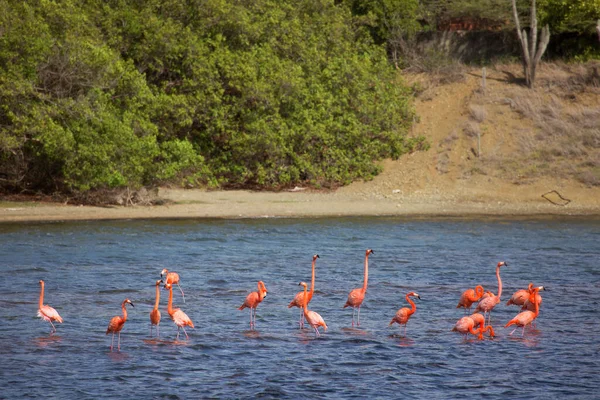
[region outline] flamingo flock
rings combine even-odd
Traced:
[[[463,317],[458,320],[452,330],[460,333],[466,336],[470,333],[477,336],[482,340],[484,332],[489,332],[489,337],[494,337],[495,335],[491,322],[491,311],[501,302],[502,288],[502,281],[500,275],[500,268],[504,266],[508,266],[507,262],[501,261],[496,266],[496,275],[498,283],[498,294],[495,295],[491,292],[484,293],[483,287],[479,285],[474,289],[467,289],[461,296],[457,308],[465,307],[465,311],[469,310],[474,302],[479,301],[474,313],[472,315]],[[524,336],[526,326],[533,324],[539,314],[539,307],[542,301],[542,297],[538,294],[540,290],[545,290],[544,286],[534,287],[533,283],[530,283],[527,289],[521,289],[516,291],[505,305],[517,305],[522,307],[520,313],[506,324],[505,329],[512,325],[518,326],[508,335],[513,335],[515,330],[519,327],[523,328],[521,336]],[[479,312],[484,312],[483,316]],[[487,327],[486,324],[486,315],[487,317]]]
[[[501,260],[496,266],[496,275],[498,283],[498,295],[484,291],[483,286],[479,285],[464,291],[461,295],[456,308],[464,308],[466,314],[470,313],[473,304],[478,303],[475,310],[472,314],[461,317],[451,330],[467,337],[469,333],[482,340],[485,332],[492,338],[496,336],[491,323],[491,311],[501,302],[502,282],[500,275],[500,268],[509,264]],[[188,341],[189,337],[185,327],[194,328],[194,324],[187,314],[180,309],[173,306],[173,285],[178,285],[184,302],[184,293],[180,285],[180,277],[178,273],[163,269],[160,274],[161,279],[155,281],[156,295],[154,306],[150,312],[150,337],[153,338],[153,328],[156,328],[156,339],[160,338],[159,327],[161,316],[159,308],[160,298],[160,285],[169,292],[167,311],[169,316],[177,328],[176,342],[179,338],[182,329]],[[531,282],[527,289],[520,289],[513,294],[506,304],[521,306],[521,312],[505,324],[505,328],[516,326],[508,335],[512,335],[520,326],[524,337],[526,327],[533,324],[539,315],[542,298],[539,292],[547,289],[543,286],[534,287]],[[311,281],[310,292],[306,282],[298,283],[304,289],[297,293],[287,307],[297,307],[301,309],[300,328],[304,328],[304,320],[314,329],[315,337],[321,336],[319,329],[328,330],[323,316],[307,308],[314,296],[316,261],[320,256],[316,254],[312,256]],[[356,326],[360,326],[360,309],[366,295],[368,280],[369,256],[375,252],[368,248],[365,252],[363,286],[350,291],[343,308],[353,307],[351,324],[354,328],[356,312]],[[258,305],[264,300],[268,292],[263,281],[258,280],[257,290],[248,294],[239,310],[250,308],[250,329],[254,330],[256,326],[256,314]],[[403,333],[405,337],[409,319],[415,314],[417,309],[414,299],[422,299],[418,293],[411,291],[404,296],[410,307],[401,307],[391,319],[389,326],[397,323],[400,327],[404,325]],[[115,334],[117,334],[117,350],[120,350],[120,335],[127,320],[127,305],[134,307],[133,301],[127,298],[121,304],[122,315],[114,316],[109,322],[106,334],[112,333],[110,348],[113,352]],[[54,308],[43,304],[45,283],[40,279],[40,291],[38,316],[52,325],[51,335],[57,331],[54,322],[63,323],[63,319]]]

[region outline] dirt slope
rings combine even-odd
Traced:
[[[582,164],[591,165],[593,173],[599,173],[600,159],[593,145],[589,154],[568,155],[533,164],[533,155],[538,151],[523,144],[525,139],[539,134],[542,129],[513,104],[529,96],[530,90],[519,85],[514,77],[520,75],[519,66],[505,66],[498,69],[486,69],[485,93],[482,89],[482,69],[467,70],[464,81],[429,88],[417,98],[416,110],[421,119],[414,128],[414,133],[426,136],[432,145],[429,151],[411,154],[397,161],[387,160],[383,163],[384,171],[370,182],[358,182],[341,189],[341,193],[403,198],[412,201],[439,201],[487,203],[491,205],[504,203],[542,205],[550,202],[541,195],[553,190],[565,198],[571,200],[570,207],[586,204],[595,207],[600,207],[600,191],[598,187],[584,184],[575,179],[577,171],[567,174],[557,173],[554,166],[567,164],[570,169]],[[551,87],[550,81],[569,81],[571,73],[549,67],[539,73],[539,87],[534,92],[542,107],[548,102],[560,103],[564,114],[571,115],[573,108],[592,112],[600,107],[600,91],[571,87],[577,94],[573,102],[573,93],[566,93],[568,105],[555,95],[563,90],[558,83]],[[547,195],[549,199],[561,204],[567,203],[554,192]],[[481,157],[477,157],[478,150],[476,133],[478,129],[481,135]],[[547,146],[549,141],[545,139],[540,146]],[[600,132],[596,131],[596,141],[600,140]],[[593,115],[600,124],[598,114]]]

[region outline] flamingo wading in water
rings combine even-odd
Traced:
[[[257,286],[258,290],[254,292],[249,293],[245,299],[244,303],[237,310],[242,310],[245,308],[250,308],[250,328],[252,331],[255,327],[256,313],[256,309],[259,304],[263,301],[267,294],[267,289],[262,281],[258,281]]]
[[[297,307],[301,309],[301,313],[299,323],[301,329],[304,325],[304,309],[303,311],[305,296],[305,292],[301,291],[296,294],[293,300],[289,303],[288,308]],[[318,254],[314,254],[312,260],[312,271],[311,286],[310,290],[307,295],[308,299],[307,303],[309,303],[312,299],[314,291],[315,279],[315,269],[316,259],[320,258]]]
[[[162,280],[164,275],[165,279],[165,284],[176,284],[181,292],[184,304],[185,302],[185,296],[183,291],[180,285],[180,277],[178,273],[174,272],[169,272],[166,268],[162,270],[160,275]]]
[[[307,284],[305,282],[301,282],[298,284],[304,287],[304,300],[303,313],[305,318],[309,325],[310,325],[314,328],[316,336],[320,336],[318,328],[320,326],[324,327],[324,331],[327,331],[327,326],[323,318],[316,312],[308,310]]]
[[[375,252],[371,249],[367,249],[365,253],[364,268],[364,280],[363,287],[354,289],[350,292],[348,296],[347,301],[343,307],[344,308],[349,306],[353,308],[352,322],[352,326],[354,326],[354,315],[357,308],[358,308],[357,326],[360,326],[360,308],[364,299],[367,288],[368,280],[368,258],[370,254]]]
[[[512,325],[516,325],[515,329],[509,334],[512,335],[519,326],[523,328],[521,336],[524,336],[525,327],[530,324],[538,317],[539,313],[539,303],[537,297],[539,291],[539,287],[531,289],[529,300],[535,306],[534,311],[526,310],[521,312],[506,324],[505,327],[506,328]]]
[[[114,316],[110,321],[106,333],[108,336],[108,333],[112,333],[111,345],[110,348],[113,352],[114,337],[115,333],[118,333],[118,349],[120,352],[120,333],[127,319],[127,315],[126,304],[130,304],[134,308],[134,304],[128,299],[125,299],[121,305],[123,316]]]
[[[56,332],[56,328],[53,323],[53,321],[60,322],[58,323],[63,323],[63,319],[56,310],[52,307],[48,305],[43,305],[44,296],[44,292],[45,282],[42,280],[39,281],[40,287],[39,305],[38,309],[37,316],[51,324],[52,328],[51,334]]]
[[[411,306],[411,308],[404,307],[398,310],[395,315],[392,319],[389,325],[390,326],[395,322],[400,325],[404,324],[404,336],[406,336],[406,331],[407,323],[410,317],[414,314],[416,310],[416,306],[410,297],[413,296],[421,300],[420,295],[415,292],[410,292],[406,294],[406,300]]]
[[[159,338],[159,325],[161,318],[161,314],[158,309],[160,298],[160,292],[159,285],[164,282],[161,280],[157,280],[155,284],[156,286],[156,297],[155,304],[153,309],[150,313],[150,319],[151,323],[150,330],[150,335],[152,338],[152,327],[156,325],[156,337]]]
[[[463,317],[458,320],[452,330],[460,333],[465,335],[465,339],[469,332],[470,333],[478,336],[478,339],[483,339],[483,333],[489,330],[490,337],[494,337],[495,333],[491,325],[485,326],[485,317],[479,313],[473,313],[472,315]],[[479,329],[475,328],[479,327]]]
[[[456,308],[464,307],[465,313],[470,311],[473,303],[480,300],[484,294],[484,289],[481,285],[477,285],[474,289],[469,288],[463,292],[459,300],[458,304]]]
[[[475,312],[484,312],[484,317],[488,314],[488,325],[490,324],[491,318],[491,312],[496,305],[500,303],[501,299],[502,291],[502,282],[500,276],[500,268],[503,266],[508,266],[506,262],[502,261],[497,263],[496,270],[496,274],[498,282],[498,295],[492,295],[485,296],[480,300]]]
[[[527,299],[526,299],[522,306],[521,311],[527,310],[531,311],[535,311],[535,305],[529,298]],[[536,300],[538,304],[539,307],[541,307],[543,301],[542,296],[538,293],[536,293]],[[538,291],[545,291],[547,290],[544,286],[541,286],[537,287]],[[535,326],[535,321],[534,324]]]
[[[532,289],[533,287],[533,283],[530,283],[528,289],[521,289],[516,291],[507,302],[506,305],[512,305],[523,306],[529,297]]]
[[[186,341],[189,337],[185,329],[185,326],[188,326],[194,329],[194,325],[191,319],[179,308],[173,308],[172,304],[173,300],[173,295],[172,284],[167,283],[164,287],[167,290],[169,290],[169,297],[167,310],[170,317],[178,328],[176,340],[180,339],[179,338],[180,328],[183,329],[186,336]]]

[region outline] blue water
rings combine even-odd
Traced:
[[[485,396],[489,398],[598,398],[600,386],[600,220],[412,220],[385,218],[352,218],[348,219],[306,219],[138,221],[0,225],[0,361],[1,398],[42,397],[89,399],[104,397],[137,398],[413,398],[443,399]],[[464,312],[455,306],[462,291],[478,284],[497,293],[496,262],[509,262],[501,271],[504,290],[502,303],[491,313],[496,339],[468,340],[450,330]],[[161,293],[161,341],[149,341],[149,314],[155,298],[155,283],[163,267],[179,272],[186,303],[175,287],[174,302],[192,318],[197,328],[188,330],[191,340],[174,342],[177,329],[166,313],[167,291]],[[511,337],[503,325],[519,311],[505,303],[513,292],[531,283],[547,286],[536,329],[519,330]],[[309,308],[321,314],[330,328],[317,339],[311,329],[298,329],[299,310],[286,308],[303,281],[310,282],[311,258],[318,252],[316,290]],[[360,328],[351,328],[352,309],[341,309],[350,290],[362,286],[365,249],[372,248],[368,291],[362,308]],[[120,304],[127,297],[135,302],[121,336],[121,351],[110,352],[110,336],[104,335],[110,318],[121,313]],[[237,310],[259,279],[264,281],[269,292],[257,311],[256,332],[249,331],[249,310]],[[40,278],[46,281],[45,303],[55,307],[65,320],[51,336],[49,324],[36,317]],[[404,295],[413,290],[421,296],[404,338],[398,325],[387,326],[397,309],[406,305]]]

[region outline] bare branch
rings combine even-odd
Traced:
[[[532,59],[534,58],[537,52],[537,28],[536,5],[536,0],[531,0],[530,17],[531,22],[530,23],[531,41],[530,46],[530,50],[529,54]]]
[[[536,66],[539,62],[549,43],[550,38],[550,34],[549,27],[547,24],[542,30],[542,34],[540,40],[538,51],[535,57],[535,58],[534,62]]]
[[[518,37],[522,44],[522,38],[521,33],[520,22],[516,6],[516,0],[511,0],[512,3],[513,15],[515,21],[516,29]]]

